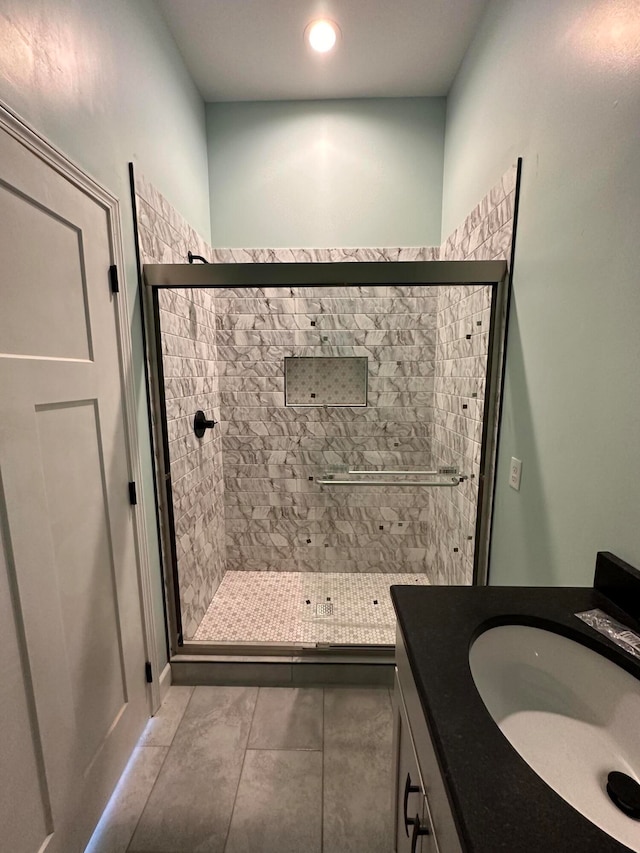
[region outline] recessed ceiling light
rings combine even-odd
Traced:
[[[305,37],[311,48],[315,51],[321,53],[326,53],[333,49],[337,41],[339,30],[338,26],[333,21],[326,19],[320,19],[312,22],[308,25],[305,31]]]

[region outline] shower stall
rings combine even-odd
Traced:
[[[144,264],[144,283],[154,406],[158,492],[173,652],[199,653],[248,651],[381,649],[394,646],[395,622],[388,591],[391,584],[472,584],[486,581],[507,286],[505,261],[433,261]]]

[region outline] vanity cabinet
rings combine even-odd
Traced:
[[[393,700],[394,728],[393,779],[394,853],[463,853],[415,684],[407,657],[401,633],[398,628],[396,647],[396,669]]]
[[[394,693],[394,755],[395,777],[393,810],[395,815],[394,838],[396,853],[437,853],[438,849],[434,841],[424,786],[419,769],[406,710],[396,677]]]

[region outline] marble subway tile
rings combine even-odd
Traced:
[[[204,290],[173,291],[169,289],[159,291],[160,322],[171,466],[183,627],[187,640],[195,632],[221,580],[225,567],[224,502],[219,499],[223,485],[221,457],[216,449],[217,464],[211,468],[211,448],[220,444],[220,437],[209,435],[200,442],[193,434],[192,421],[194,412],[200,407],[216,420],[220,420],[220,401],[217,378],[218,357],[215,339],[215,304],[212,296]],[[188,248],[207,257],[210,249],[166,199],[141,176],[136,174],[136,194],[142,262],[185,263]]]
[[[436,363],[433,457],[436,464],[456,464],[461,470],[478,475],[484,402],[486,359],[488,340],[490,297],[490,288],[459,289],[445,288],[440,292],[437,322],[438,336]],[[516,168],[512,167],[470,213],[465,222],[450,235],[441,248],[443,259],[478,259],[509,258],[512,239]],[[472,533],[477,507],[477,482],[469,480],[456,489],[438,493],[435,497],[435,520],[436,542],[434,571],[440,583],[463,583],[472,581],[473,540],[468,538]]]

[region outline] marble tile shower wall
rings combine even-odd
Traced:
[[[321,486],[317,481],[327,469],[430,468],[438,297],[436,287],[380,287],[282,288],[232,289],[215,292],[225,479],[227,569],[332,572],[428,572],[435,546],[432,518],[432,490],[394,487]],[[284,356],[368,356],[369,388],[367,408],[284,406]]]
[[[192,639],[225,572],[225,519],[221,429],[208,430],[202,440],[195,437],[192,426],[194,413],[200,408],[217,421],[221,419],[217,370],[216,321],[213,297],[209,291],[195,290],[159,290],[162,359],[165,378],[165,393],[183,634],[186,639]],[[212,250],[155,188],[136,175],[136,199],[140,251],[142,263],[185,263],[188,249],[207,258]]]
[[[456,286],[440,288],[438,300],[435,378],[433,454],[435,465],[454,465],[471,478],[455,489],[437,490],[434,494],[434,526],[436,539],[434,569],[436,583],[467,584],[472,583],[478,492],[478,483],[485,396],[488,340],[491,308],[489,287]],[[443,260],[510,260],[513,235],[514,209],[517,169],[514,165],[480,202],[440,249]],[[497,423],[489,426],[495,431]]]

